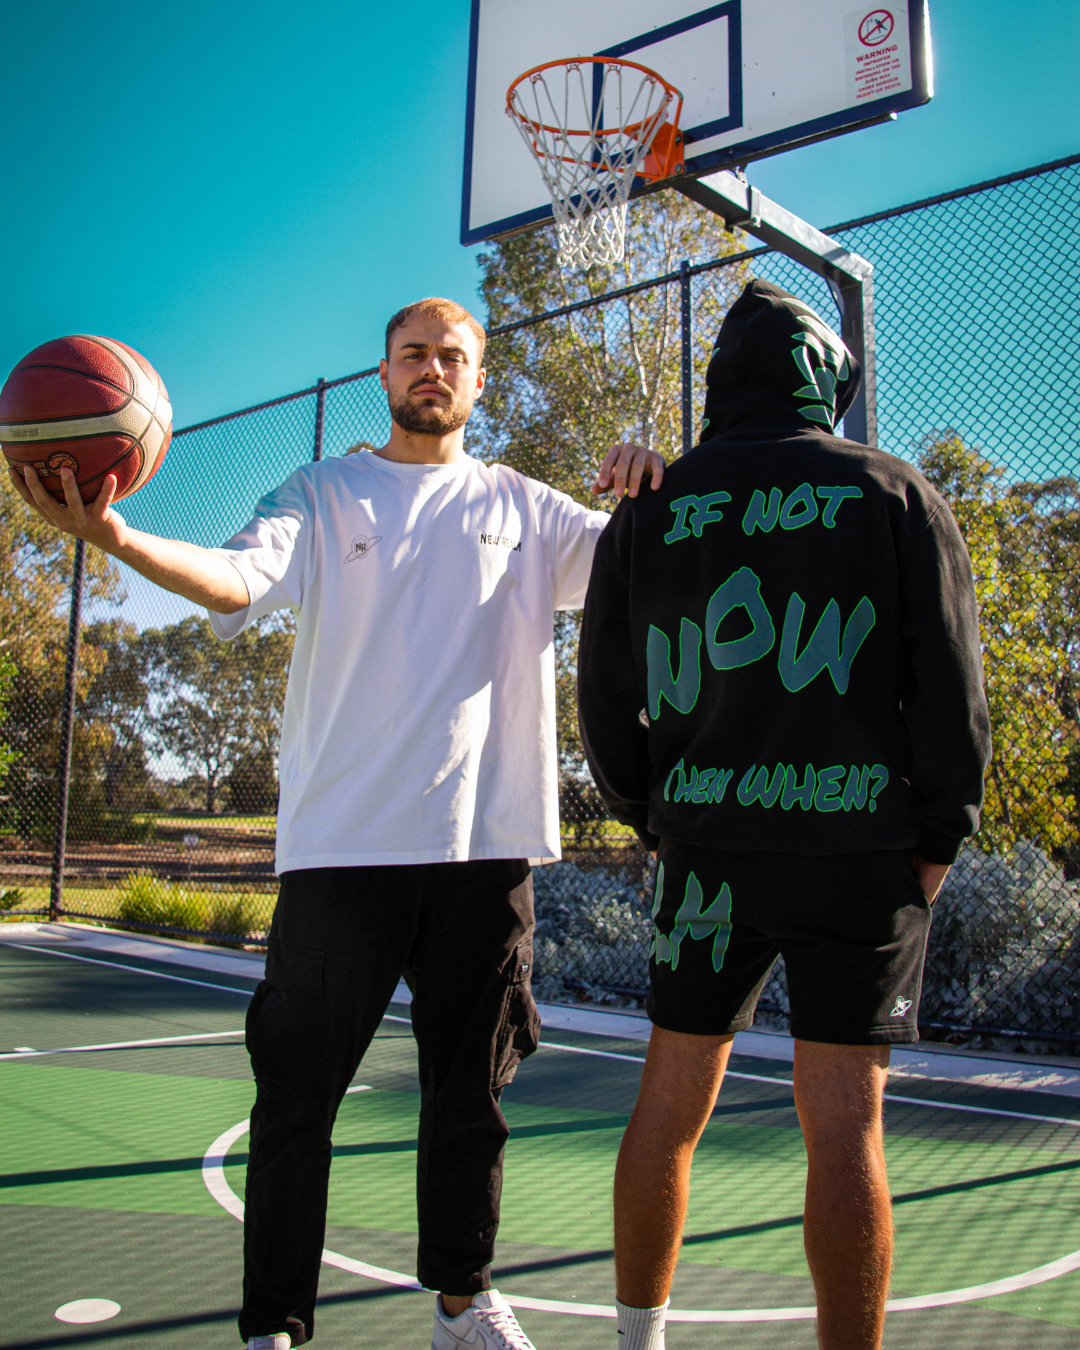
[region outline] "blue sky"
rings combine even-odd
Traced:
[[[458,244],[469,4],[450,0],[435,9],[327,0],[299,9],[280,0],[159,0],[155,5],[119,0],[105,10],[87,0],[57,0],[44,20],[40,6],[8,6],[4,23],[8,61],[0,91],[6,194],[0,225],[0,377],[29,349],[55,335],[83,331],[116,336],[144,352],[164,375],[179,427],[375,363],[387,315],[417,296],[436,292],[476,305],[476,252]],[[1080,4],[1075,0],[931,0],[937,97],[892,123],[757,163],[749,178],[767,194],[818,226],[830,224],[1080,151]],[[136,583],[131,602],[161,623],[190,607],[155,601]]]
[[[0,374],[41,341],[66,332],[90,331],[122,338],[149,356],[171,389],[178,427],[368,365],[377,359],[385,317],[417,295],[439,293],[476,303],[476,253],[458,245],[458,229],[469,8],[467,0],[448,0],[436,10],[327,0],[300,9],[281,0],[159,0],[155,5],[119,0],[105,10],[87,0],[58,0],[45,22],[39,6],[8,6],[4,23],[8,61],[0,97],[7,193],[0,225],[4,263],[0,289]],[[1080,151],[1080,5],[1074,0],[931,0],[938,93],[932,103],[886,125],[756,164],[749,176],[763,191],[820,226]]]

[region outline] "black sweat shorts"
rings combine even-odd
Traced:
[[[915,1042],[923,965],[930,922],[930,906],[911,867],[909,850],[819,856],[765,852],[730,852],[664,839],[659,843],[650,962],[649,1017],[660,1028],[689,1034],[720,1035],[750,1028],[758,998],[778,955],[784,956],[791,1007],[790,1030],[795,1038],[824,1043],[861,1045]]]

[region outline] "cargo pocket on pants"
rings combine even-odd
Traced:
[[[507,964],[508,980],[504,996],[502,1014],[493,1049],[492,1090],[499,1091],[510,1083],[520,1062],[535,1051],[539,1043],[540,1021],[531,992],[531,982],[533,959],[533,943],[531,935],[520,943]]]

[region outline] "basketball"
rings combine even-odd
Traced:
[[[148,360],[122,342],[98,336],[76,335],[51,340],[33,350],[16,365],[0,392],[0,444],[9,464],[19,471],[26,464],[34,467],[47,491],[61,504],[65,499],[60,473],[65,466],[73,470],[84,503],[97,498],[105,475],[114,474],[117,480],[116,500],[129,495],[145,485],[161,465],[172,435],[172,411],[163,382]]]

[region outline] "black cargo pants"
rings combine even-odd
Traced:
[[[402,975],[413,992],[412,1025],[418,1048],[421,1100],[418,1138],[417,1193],[419,1229],[418,1280],[427,1287],[459,1296],[487,1289],[501,1196],[503,1150],[509,1132],[498,1102],[519,1061],[536,1048],[540,1024],[531,995],[533,906],[530,870],[525,860],[481,860],[468,862],[303,870],[285,873],[270,935],[265,979],[255,992],[247,1016],[247,1042],[256,1081],[256,1101],[252,1112],[244,1232],[244,1302],[238,1325],[242,1338],[287,1331],[297,1346],[311,1337],[326,1216],[332,1128],[338,1108]]]

